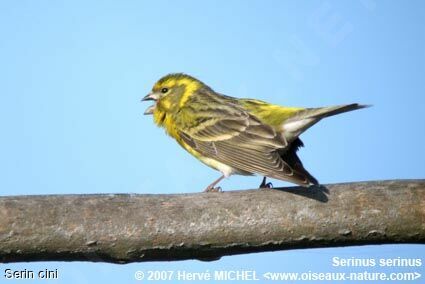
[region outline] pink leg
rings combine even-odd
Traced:
[[[220,177],[208,186],[204,191],[205,192],[221,192],[221,188],[219,187],[215,187],[215,185],[219,183],[225,176],[223,175]]]

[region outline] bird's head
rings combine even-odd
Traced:
[[[190,96],[205,85],[198,80],[188,75],[181,73],[173,73],[163,77],[155,83],[150,93],[143,98],[142,101],[154,101],[154,105],[148,107],[144,113],[146,115],[152,114],[159,109],[164,112],[177,112],[184,104]]]

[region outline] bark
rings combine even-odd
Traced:
[[[296,187],[261,190],[232,191],[216,193],[168,194],[140,195],[136,194],[55,195],[37,196],[12,196],[0,197],[0,262],[55,260],[74,261],[94,261],[122,263],[158,260],[176,260],[189,259],[216,260],[222,256],[245,253],[300,248],[329,247],[374,244],[405,243],[425,243],[425,180],[394,180],[337,184],[307,188]]]

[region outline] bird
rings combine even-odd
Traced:
[[[314,108],[289,107],[271,104],[261,100],[246,98],[237,98],[218,93],[206,84],[192,76],[182,73],[171,73],[159,79],[153,86],[151,91],[141,101],[154,101],[153,105],[149,106],[143,114],[153,116],[154,123],[158,126],[164,128],[166,133],[176,140],[178,144],[195,157],[205,164],[221,172],[221,176],[205,188],[204,192],[221,191],[221,187],[215,187],[221,180],[235,174],[244,175],[257,175],[264,176],[259,188],[271,187],[271,183],[266,183],[266,177],[293,183],[305,187],[319,184],[316,178],[311,175],[304,167],[296,152],[304,145],[299,137],[304,131],[324,118],[346,112],[364,108],[368,106],[356,103]]]

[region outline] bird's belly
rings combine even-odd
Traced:
[[[197,157],[205,164],[221,172],[225,177],[229,177],[231,175],[235,173],[239,173],[237,172],[239,171],[231,167],[213,159],[207,157],[201,156]]]
[[[250,173],[237,169],[225,164],[218,161],[214,159],[203,155],[187,144],[181,140],[177,140],[181,146],[191,154],[197,158],[206,165],[219,171],[226,177],[228,177],[233,174],[248,175],[252,175],[252,173]]]

